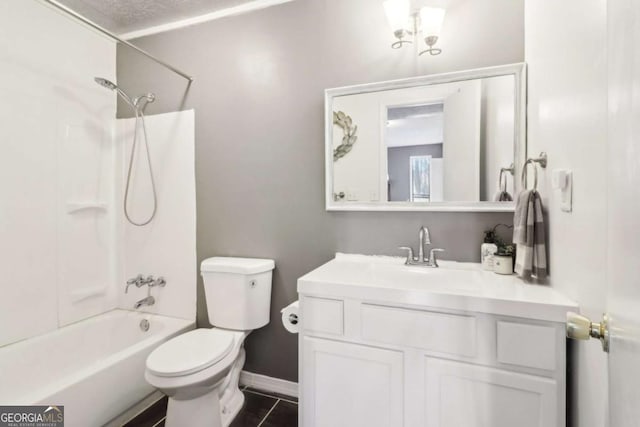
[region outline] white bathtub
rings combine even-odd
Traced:
[[[194,321],[120,310],[115,310],[62,328],[50,333],[0,348],[0,405],[15,404],[65,405],[65,427],[91,427],[105,424],[154,391],[144,378],[145,361],[150,352],[161,343],[178,334],[194,328]],[[146,318],[151,326],[147,332],[141,330],[139,322]]]

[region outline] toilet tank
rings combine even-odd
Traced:
[[[209,320],[212,325],[221,328],[239,330],[253,330],[264,326],[269,323],[272,282],[272,271],[275,265],[274,261],[269,259],[218,257],[212,257],[204,260],[201,264],[201,274],[203,278],[205,295]]]

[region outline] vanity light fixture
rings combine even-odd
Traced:
[[[409,0],[386,0],[383,4],[387,19],[397,40],[390,46],[394,49],[398,49],[408,44],[412,44],[413,40],[407,40],[411,35],[415,41],[420,37],[423,37],[427,48],[419,52],[419,56],[428,53],[433,56],[438,55],[442,53],[442,49],[434,47],[438,40],[440,35],[445,15],[445,9],[432,7],[423,7],[418,11],[411,12]]]

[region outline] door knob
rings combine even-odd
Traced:
[[[605,313],[601,323],[590,322],[592,321],[585,316],[572,312],[567,312],[566,330],[566,334],[568,338],[579,340],[587,340],[591,338],[596,338],[600,340],[602,345],[603,351],[608,352],[609,350],[609,338],[608,317]]]

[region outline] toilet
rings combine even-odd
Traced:
[[[244,396],[239,388],[239,378],[245,359],[244,340],[250,332],[269,323],[272,278],[272,271],[275,265],[273,260],[245,258],[216,257],[203,260],[201,267],[209,320],[213,327],[196,329],[173,338],[156,348],[147,358],[145,376],[147,382],[169,396],[165,426],[170,427],[227,427],[240,410],[244,402]]]

